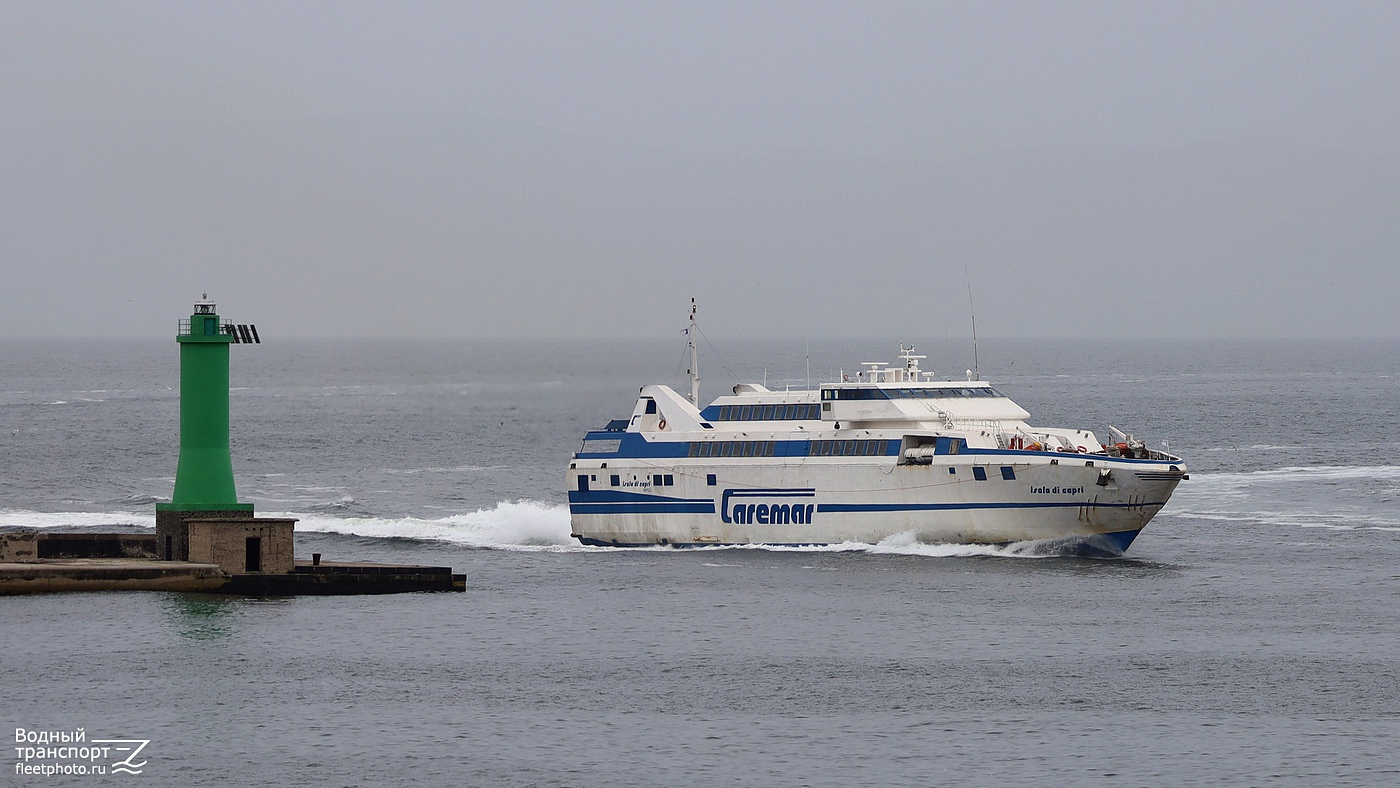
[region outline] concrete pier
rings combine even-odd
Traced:
[[[231,578],[216,565],[142,559],[83,558],[79,559],[44,559],[29,563],[0,563],[0,595],[84,591],[192,591],[215,592],[227,585]]]
[[[268,566],[269,571],[245,572],[246,552],[229,552],[226,564],[217,561],[226,554],[213,549],[214,562],[164,560],[158,554],[159,538],[143,534],[50,533],[26,531],[0,534],[0,595],[84,591],[166,591],[217,593],[254,596],[378,594],[430,591],[465,591],[465,575],[452,573],[450,568],[368,563],[293,561],[288,553],[286,566]],[[194,541],[197,551],[201,541],[197,530]]]

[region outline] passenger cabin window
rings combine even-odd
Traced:
[[[991,387],[961,388],[863,388],[822,390],[822,400],[878,400],[912,398],[917,399],[934,399],[988,397],[1003,397],[1001,393]]]
[[[687,454],[691,457],[755,457],[764,456],[771,457],[776,455],[777,441],[718,441],[714,442],[693,442],[689,444]]]
[[[760,420],[766,421],[775,420],[816,420],[820,418],[820,412],[817,404],[758,405],[721,405],[711,411],[713,420],[721,421]]]

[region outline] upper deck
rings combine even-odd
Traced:
[[[757,384],[740,384],[702,409],[666,385],[643,385],[630,418],[613,420],[603,429],[589,432],[577,457],[756,457],[876,456],[898,456],[923,461],[937,441],[951,441],[972,450],[1035,454],[1089,454],[1126,459],[1180,462],[1175,456],[1148,448],[1140,441],[1111,427],[1114,443],[1106,446],[1088,429],[1035,427],[1026,422],[1029,413],[985,381],[939,379],[918,367],[921,356],[900,345],[900,365],[887,366],[871,361],[853,379],[842,372],[841,381],[821,384],[815,389],[774,391]]]
[[[958,422],[983,422],[1021,421],[1030,414],[983,380],[960,381],[939,379],[919,368],[920,355],[901,345],[899,366],[887,366],[877,362],[864,362],[865,369],[855,374],[854,378],[843,373],[841,381],[822,385],[817,390],[773,391],[755,384],[735,385],[734,394],[718,398],[700,413],[706,422],[756,422],[804,420],[871,426],[886,423],[932,422],[950,428]]]

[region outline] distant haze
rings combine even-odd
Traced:
[[[4,2],[0,20],[0,336],[166,336],[204,290],[226,315],[272,336],[667,336],[683,327],[689,298],[698,297],[707,334],[757,336],[938,336],[967,334],[970,282],[980,331],[991,337],[1400,336],[1400,3],[824,3]]]

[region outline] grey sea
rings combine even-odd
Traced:
[[[1192,476],[1121,559],[1026,556],[1015,550],[901,544],[800,549],[600,549],[570,540],[564,471],[585,430],[627,414],[642,383],[684,383],[680,341],[288,340],[264,336],[264,345],[233,347],[232,445],[240,496],[264,513],[297,516],[299,555],[450,565],[469,577],[466,594],[254,599],[162,593],[101,593],[0,598],[0,719],[5,731],[83,731],[88,740],[146,740],[141,775],[21,775],[9,744],[0,760],[0,784],[625,786],[1400,785],[1400,395],[1400,341],[983,341],[980,372],[1046,424],[1104,429],[1113,423],[1186,457]],[[178,448],[178,352],[173,338],[156,342],[0,340],[0,528],[151,530],[155,503],[170,496]],[[706,398],[744,379],[798,387],[894,355],[892,340],[718,340],[701,345]],[[960,379],[972,360],[966,341],[913,338],[933,369]]]

